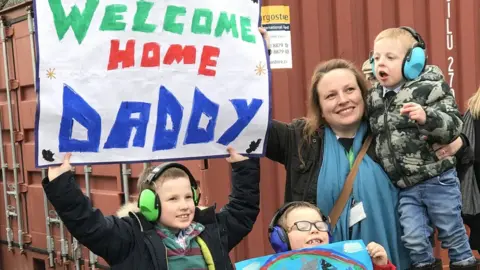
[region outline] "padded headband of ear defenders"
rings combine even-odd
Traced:
[[[425,49],[425,43],[423,39],[413,28],[406,26],[401,26],[403,27],[399,27],[399,28],[409,32],[414,38],[417,42],[419,47],[423,49]]]
[[[162,174],[167,170],[171,168],[177,168],[183,170],[187,175],[190,181],[192,188],[197,189],[198,185],[195,179],[188,168],[185,166],[179,163],[171,162],[167,162],[169,163],[163,163],[154,168],[151,173],[147,176],[147,178],[145,182],[151,182],[155,180]]]
[[[274,215],[269,225],[269,229],[268,227],[269,232],[273,232],[275,226],[277,226],[280,218],[289,208],[297,202],[294,201],[286,203],[279,208]],[[329,223],[327,224],[330,224],[330,220],[329,217],[327,217],[321,213],[322,221]]]

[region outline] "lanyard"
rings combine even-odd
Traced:
[[[348,162],[349,160],[350,169],[352,168],[355,160],[354,152],[353,151],[353,147],[345,154],[347,154]]]

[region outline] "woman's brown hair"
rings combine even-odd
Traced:
[[[361,91],[365,105],[366,105],[366,99],[368,88],[364,76],[355,66],[352,62],[342,59],[333,59],[320,63],[315,69],[311,81],[307,106],[307,116],[304,118],[306,122],[303,132],[304,140],[309,143],[312,136],[321,126],[326,124],[325,121],[321,115],[321,109],[317,87],[324,75],[333,70],[338,69],[347,69],[351,71],[356,78],[357,83]]]

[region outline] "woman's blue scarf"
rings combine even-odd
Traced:
[[[338,241],[361,239],[367,244],[373,241],[383,246],[386,250],[390,261],[400,269],[408,269],[410,261],[408,254],[401,241],[401,228],[399,224],[397,208],[398,202],[398,191],[379,164],[373,161],[369,156],[365,155],[359,167],[355,180],[352,193],[333,231],[333,240]],[[344,185],[347,176],[350,170],[350,164],[347,157],[347,152],[338,140],[334,132],[326,126],[325,132],[323,160],[319,175],[317,187],[317,204],[323,213],[329,214]],[[353,199],[357,203],[362,202],[367,217],[354,225],[350,237],[349,226],[349,217]],[[361,148],[364,137],[367,132],[367,124],[363,121],[355,136],[352,148],[356,157]]]

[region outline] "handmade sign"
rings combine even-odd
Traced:
[[[154,160],[172,160],[227,156],[226,147],[231,144],[238,152],[253,155],[262,155],[270,113],[269,64],[265,44],[258,30],[260,23],[260,4],[258,0],[227,1],[223,0],[166,0],[162,1],[144,0],[46,0],[34,1],[37,39],[37,77],[38,97],[36,127],[36,163],[38,167],[61,163],[63,155],[73,151],[72,164],[149,161]]]
[[[291,251],[251,259],[239,262],[235,265],[237,270],[282,270],[286,269],[293,270],[321,270],[326,269],[347,270],[373,270],[373,264],[364,244],[362,240],[354,240],[350,241],[338,242],[326,245],[317,246],[317,247]]]

